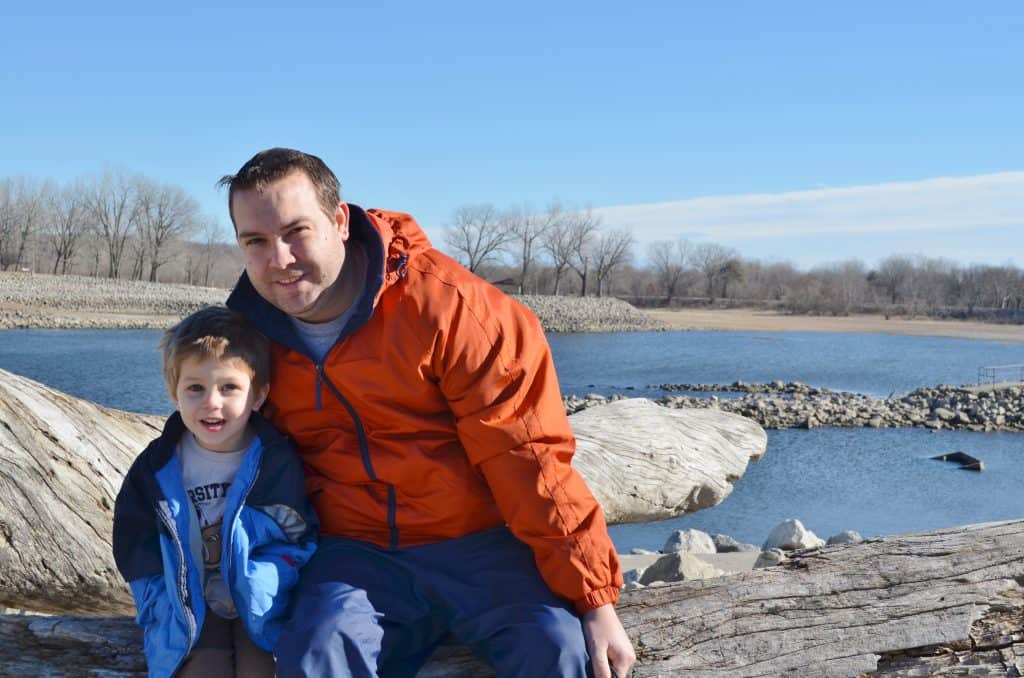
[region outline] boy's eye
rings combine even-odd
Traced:
[[[222,388],[223,390],[228,391],[237,390],[241,387],[236,384],[234,384],[228,383],[230,384],[225,384]]]
[[[199,393],[204,390],[202,385],[198,384],[191,384],[186,387],[186,391],[194,393]]]

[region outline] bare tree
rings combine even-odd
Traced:
[[[6,269],[14,259],[14,253],[15,235],[17,227],[17,213],[16,202],[17,198],[13,180],[6,178],[0,182],[0,270]]]
[[[219,245],[223,244],[224,233],[220,222],[215,218],[201,218],[199,222],[200,241],[191,244],[187,251],[188,260],[186,266],[187,284],[196,284],[206,287],[210,286],[211,273],[214,266],[216,253]]]
[[[723,277],[730,277],[735,275],[736,266],[732,265],[733,260],[739,260],[739,254],[735,250],[716,243],[702,243],[695,246],[692,251],[691,258],[695,266],[704,275],[706,286],[706,293],[710,302],[714,302],[716,289]]]
[[[552,204],[548,210],[548,215],[554,215],[547,228],[541,237],[541,246],[550,261],[553,279],[552,294],[558,296],[561,278],[569,266],[572,255],[572,230],[569,217],[558,204]]]
[[[49,184],[40,184],[30,179],[20,177],[16,179],[6,179],[0,183],[0,270],[23,266],[26,252],[30,243],[41,228],[44,218],[46,196],[51,189]]]
[[[597,238],[597,232],[600,225],[600,219],[589,209],[575,212],[568,216],[569,238],[569,254],[568,265],[579,275],[581,284],[580,291],[580,297],[586,296],[588,285],[588,278],[594,257]]]
[[[507,230],[508,224],[502,222],[501,216],[492,204],[488,204],[463,205],[455,210],[452,223],[444,228],[444,238],[447,245],[460,256],[470,272],[476,273],[480,267],[491,261],[496,260],[512,234]]]
[[[618,267],[628,262],[632,257],[632,248],[635,242],[631,232],[627,230],[613,230],[598,236],[594,250],[594,270],[597,281],[597,296],[601,297],[612,272]]]
[[[128,238],[136,224],[138,218],[137,199],[137,181],[122,170],[108,171],[93,179],[86,193],[87,205],[91,215],[98,227],[106,246],[108,258],[108,278],[118,277]]]
[[[83,188],[79,185],[66,186],[52,193],[49,200],[48,238],[55,256],[52,273],[67,274],[84,236],[90,228],[85,207],[85,196]]]
[[[673,298],[678,292],[687,272],[687,264],[691,257],[692,246],[690,242],[682,238],[672,241],[659,241],[650,243],[648,247],[648,258],[658,283],[665,295],[665,306],[670,305]]]
[[[535,259],[535,251],[538,244],[554,223],[563,218],[560,206],[556,203],[552,203],[544,214],[535,214],[526,206],[517,209],[507,213],[504,218],[507,222],[507,229],[511,234],[508,245],[509,251],[518,262],[519,266],[518,279],[518,294],[524,294],[529,271]]]
[[[876,269],[868,273],[868,281],[874,286],[882,291],[888,303],[894,305],[898,302],[904,291],[904,286],[910,277],[914,264],[908,257],[894,255],[883,260]]]
[[[199,207],[195,200],[184,191],[181,187],[167,184],[160,184],[147,180],[140,180],[138,186],[138,222],[142,245],[145,249],[149,264],[149,282],[156,282],[159,269],[168,262],[169,243],[191,236],[198,229]]]
[[[18,182],[15,206],[17,225],[18,244],[14,260],[14,265],[19,268],[25,266],[25,253],[29,244],[41,229],[44,218],[45,205],[52,190],[52,185],[48,182],[41,184],[27,179],[23,179]]]

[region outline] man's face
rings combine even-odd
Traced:
[[[296,171],[269,185],[264,191],[247,190],[235,192],[232,205],[236,228],[236,238],[244,254],[246,271],[257,292],[267,301],[289,315],[308,322],[325,322],[333,319],[345,311],[344,307],[339,308],[338,283],[345,258],[345,242],[349,236],[347,204],[340,203],[334,215],[328,216],[320,205],[315,188],[305,173]]]

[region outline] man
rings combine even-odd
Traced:
[[[246,268],[228,302],[273,340],[273,379],[265,413],[300,449],[307,474],[307,489],[320,518],[323,537],[319,551],[302,572],[292,612],[277,648],[278,676],[413,675],[448,635],[469,644],[504,676],[585,676],[588,660],[596,677],[625,676],[636,657],[614,609],[623,577],[599,506],[570,463],[575,444],[562,404],[550,352],[536,318],[522,306],[434,249],[410,215],[361,208],[341,201],[337,178],[319,158],[287,148],[261,151],[221,184],[229,187],[229,207]]]

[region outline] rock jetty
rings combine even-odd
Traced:
[[[908,394],[884,398],[814,387],[796,382],[785,383],[777,381],[764,384],[669,384],[660,386],[661,390],[697,393],[746,393],[740,397],[722,398],[712,395],[673,394],[655,400],[658,404],[673,408],[711,408],[741,415],[754,420],[767,429],[830,427],[916,427],[934,430],[956,429],[980,432],[1024,430],[1024,387],[989,388],[978,386],[939,386],[920,388]],[[571,395],[563,399],[569,413],[622,397],[617,395],[607,398],[593,393],[583,397]]]

